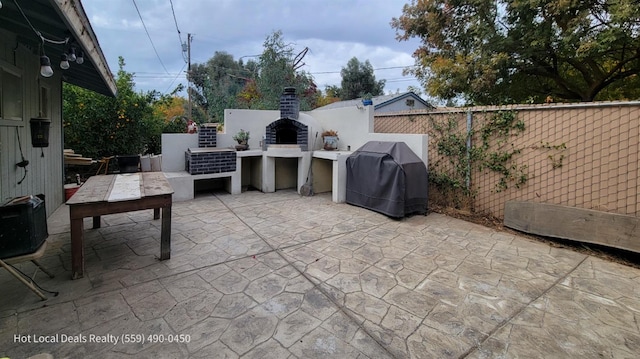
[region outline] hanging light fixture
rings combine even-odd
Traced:
[[[63,70],[69,69],[70,66],[67,55],[63,53],[61,57],[60,68],[65,69]]]
[[[77,56],[76,59],[76,63],[79,64],[83,64],[84,62],[84,58],[83,54],[84,56],[82,49]]]
[[[76,51],[75,47],[70,47],[68,51],[68,61],[73,62],[74,62],[77,60]]]
[[[41,64],[40,70],[40,74],[44,77],[48,78],[52,76],[54,72],[51,66],[50,60],[46,55],[42,55],[40,58],[40,66]]]

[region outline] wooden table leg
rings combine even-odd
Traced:
[[[154,213],[153,219],[156,220],[160,218],[160,208],[155,208],[153,209]]]
[[[83,218],[70,219],[71,229],[71,248],[72,270],[72,279],[82,278],[84,274],[84,245],[83,241],[84,237],[83,232]]]
[[[165,260],[170,259],[171,249],[171,205],[162,208],[161,236],[161,253],[160,260]]]
[[[101,227],[101,217],[99,216],[94,216],[93,219],[93,228],[96,229]]]

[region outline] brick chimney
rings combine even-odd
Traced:
[[[280,118],[288,118],[296,121],[299,117],[299,113],[300,103],[298,98],[296,94],[296,89],[293,87],[286,87],[283,93],[280,98]]]

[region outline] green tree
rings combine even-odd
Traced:
[[[341,83],[340,98],[343,100],[349,100],[359,98],[368,95],[375,96],[382,95],[384,92],[385,80],[376,81],[373,68],[368,59],[363,63],[359,61],[355,56],[348,61],[347,66],[342,68],[341,73],[342,79]]]
[[[154,117],[152,105],[159,97],[157,92],[138,92],[134,90],[133,74],[124,70],[125,64],[124,59],[119,57],[119,70],[116,77],[117,97],[109,97],[65,83],[63,87],[63,112],[64,142],[65,148],[70,148],[86,157],[99,158],[103,156],[136,154],[160,151],[153,144],[158,144],[163,122],[161,118]]]
[[[251,61],[246,65],[240,60],[236,61],[231,54],[221,51],[216,51],[213,57],[203,64],[193,64],[188,75],[193,85],[190,89],[192,101],[195,105],[195,109],[191,116],[197,122],[222,122],[225,108],[238,108],[237,97],[244,87],[246,82],[254,77],[255,62]]]
[[[340,101],[340,99],[337,91],[339,91],[339,87],[335,86],[331,85],[333,86],[327,86],[325,90],[325,94],[320,93],[318,97],[316,102],[316,106],[319,107],[327,105],[336,102]]]
[[[309,110],[315,107],[319,93],[311,75],[304,71],[300,71],[295,68],[297,56],[292,45],[285,43],[282,33],[279,29],[267,37],[263,44],[264,49],[259,58],[258,65],[258,76],[256,80],[256,84],[260,97],[257,105],[251,108],[270,109],[278,109],[280,97],[285,87],[295,87],[300,99],[300,106],[302,110]]]
[[[341,95],[341,89],[339,86],[333,85],[329,85],[325,87],[325,92],[327,97],[336,98],[340,99]]]
[[[319,94],[311,76],[307,73],[296,68],[297,57],[293,46],[285,42],[281,31],[275,31],[267,37],[263,44],[264,49],[257,61],[250,60],[245,64],[242,59],[236,60],[229,53],[217,51],[205,64],[196,64],[192,66],[189,77],[192,82],[191,95],[195,105],[193,115],[196,122],[203,122],[198,117],[200,113],[204,114],[204,122],[222,122],[225,108],[275,109],[279,108],[279,99],[285,87],[295,87],[300,97],[302,110],[309,110],[315,107]]]
[[[417,65],[409,72],[421,79],[430,95],[447,100],[462,96],[470,104],[495,104],[502,103],[543,102],[549,97],[559,101],[586,101],[630,98],[638,98],[640,91],[637,86],[640,69],[640,8],[635,0],[590,0],[584,1],[520,0],[479,1],[471,0],[412,0],[410,4],[405,4],[401,17],[392,19],[391,24],[400,40],[418,37],[423,43],[413,54]]]

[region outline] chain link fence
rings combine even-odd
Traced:
[[[503,219],[504,205],[508,200],[518,200],[549,203],[637,216],[640,215],[639,193],[640,161],[640,102],[605,102],[599,103],[524,105],[493,107],[480,107],[427,111],[415,111],[376,115],[374,131],[382,133],[429,133],[429,169],[430,203],[457,208]]]

